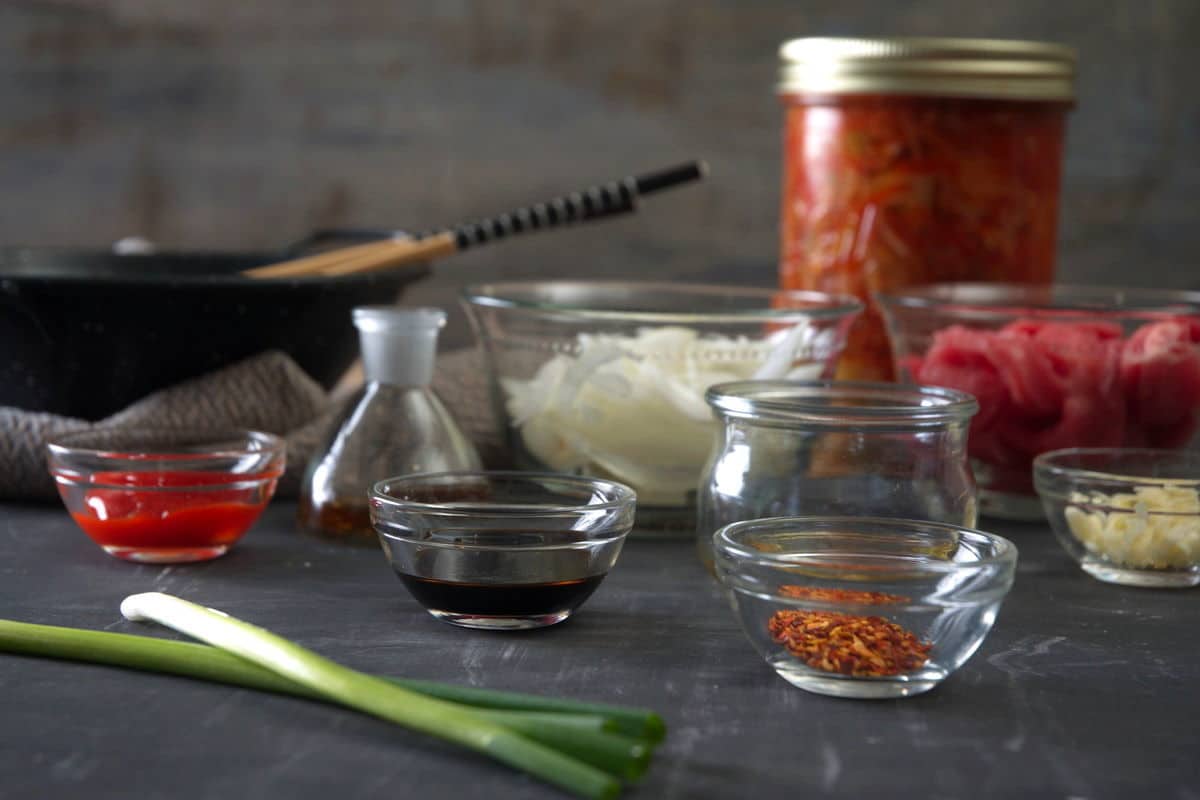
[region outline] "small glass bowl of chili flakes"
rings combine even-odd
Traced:
[[[915,695],[932,689],[970,658],[985,638],[1012,583],[1018,549],[1003,537],[951,524],[899,519],[840,517],[783,517],[739,522],[721,528],[713,537],[717,574],[729,592],[741,625],[754,646],[781,677],[798,687],[819,694],[856,698],[890,698]]]

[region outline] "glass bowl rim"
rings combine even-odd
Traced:
[[[606,530],[603,534],[567,542],[555,543],[521,544],[500,544],[448,542],[416,538],[376,528],[375,532],[378,537],[418,545],[422,548],[430,548],[460,552],[525,553],[576,550],[595,550],[622,540],[628,536],[628,531],[611,532]],[[388,558],[392,560],[389,553]]]
[[[1046,499],[1071,503],[1069,495],[1062,491],[1056,491],[1046,484],[1053,480],[1060,480],[1072,485],[1076,491],[1099,491],[1103,488],[1134,490],[1139,487],[1159,488],[1164,487],[1178,487],[1200,489],[1200,453],[1186,449],[1102,447],[1089,448],[1062,448],[1039,454],[1032,462],[1035,487],[1039,495]],[[1145,456],[1164,460],[1186,462],[1197,467],[1196,478],[1173,478],[1113,472],[1064,464],[1063,460],[1086,455],[1105,456]],[[1166,511],[1146,510],[1149,515],[1169,517],[1196,517],[1200,515],[1196,512]],[[1135,513],[1134,509],[1088,503],[1089,507],[1097,511],[1104,510],[1119,513]]]
[[[276,480],[282,476],[286,463],[286,441],[278,435],[250,429],[234,428],[170,427],[165,426],[129,428],[113,426],[98,426],[53,436],[45,445],[49,456],[49,471],[57,482],[116,491],[144,493],[156,492],[219,491]],[[181,483],[168,486],[141,486],[92,480],[93,473],[80,468],[80,460],[91,461],[104,472],[148,474],[167,470],[179,473],[209,473],[229,476],[227,482]],[[81,443],[103,436],[166,437],[180,436],[225,443],[235,438],[250,444],[244,447],[184,451],[171,447],[151,448],[90,447]],[[261,468],[252,473],[239,473],[220,468],[220,462],[246,458],[262,459]]]
[[[1200,291],[1066,284],[1021,284],[978,282],[944,282],[892,291],[875,292],[873,297],[881,306],[934,311],[968,316],[1008,319],[1015,316],[1095,315],[1140,317],[1163,314],[1200,316]]]
[[[767,534],[808,533],[816,535],[821,533],[821,526],[834,525],[842,526],[867,525],[883,530],[870,531],[867,535],[894,540],[899,534],[916,533],[915,529],[932,529],[978,540],[998,550],[992,555],[964,562],[930,559],[896,568],[896,572],[954,573],[994,566],[1006,566],[1010,569],[1015,568],[1019,551],[1012,541],[1000,535],[952,523],[889,517],[829,516],[783,516],[739,521],[723,526],[713,534],[713,546],[717,553],[732,557],[737,563],[771,567],[812,567],[834,573],[841,573],[847,570],[830,568],[827,562],[794,554],[773,554],[751,549],[732,539],[731,535],[758,528]]]
[[[417,473],[388,477],[377,482],[370,488],[370,499],[392,511],[413,511],[437,515],[465,518],[476,517],[519,517],[541,519],[576,516],[597,511],[618,510],[636,504],[636,492],[624,484],[606,479],[560,473],[513,470],[458,470],[452,471]],[[431,503],[398,499],[387,494],[387,485],[402,482],[417,484],[454,478],[462,479],[543,480],[550,480],[580,488],[599,488],[613,498],[599,503],[569,504],[506,507],[507,503],[499,502],[485,509],[457,507],[457,503]]]
[[[793,321],[797,322],[818,319],[835,319],[859,313],[866,307],[859,299],[848,294],[697,283],[680,284],[660,281],[609,281],[534,280],[492,282],[467,285],[460,295],[468,305],[508,310],[517,310],[571,317],[582,321],[599,320],[665,324],[720,322]],[[573,288],[582,292],[630,289],[699,298],[738,296],[764,300],[762,308],[736,311],[682,312],[590,308],[583,305],[522,298],[513,295],[545,288]],[[774,308],[769,305],[770,301],[781,296],[815,304],[810,308]]]
[[[145,463],[144,456],[181,456],[179,463],[201,462],[248,456],[277,455],[286,452],[286,442],[281,436],[257,430],[231,427],[227,428],[177,427],[162,426],[129,428],[116,426],[97,426],[56,435],[46,441],[46,449],[57,458],[91,457],[101,461]],[[140,449],[106,446],[88,446],[85,441],[103,436],[145,438],[177,436],[198,439],[198,447],[204,448],[203,440],[221,441],[223,443],[239,438],[250,446],[217,449],[179,450],[176,446],[148,447],[142,444]]]
[[[825,380],[811,381],[765,380],[746,380],[715,384],[705,391],[705,401],[724,416],[743,418],[761,418],[827,425],[873,425],[903,423],[920,424],[968,419],[978,412],[978,403],[972,395],[946,387],[882,382]],[[907,404],[901,403],[871,406],[850,406],[815,403],[815,398],[836,396],[840,392],[847,397],[894,396],[904,395],[919,398],[931,398],[940,401],[938,405]],[[759,398],[757,393],[793,393],[785,399]],[[856,419],[848,420],[844,417],[851,412]]]

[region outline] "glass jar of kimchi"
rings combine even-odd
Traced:
[[[781,285],[785,288],[856,294],[870,305],[852,330],[836,376],[845,379],[892,379],[892,360],[884,325],[871,300],[873,293],[944,281],[1048,283],[1053,279],[1057,216],[1066,116],[1074,97],[1075,51],[1070,47],[1049,43],[969,39],[894,39],[806,38],[786,42],[781,49],[782,71],[778,90],[785,109],[784,168],[781,222]]]

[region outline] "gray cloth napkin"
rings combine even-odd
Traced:
[[[45,443],[56,436],[93,427],[130,427],[248,428],[286,437],[288,468],[277,489],[278,496],[295,497],[308,462],[328,429],[339,422],[345,401],[336,402],[287,355],[273,350],[151,394],[96,424],[79,419],[0,406],[0,499],[29,501],[54,499],[58,495],[46,468]],[[440,357],[434,387],[470,438],[475,440],[487,465],[505,467],[506,458],[500,434],[487,400],[486,380],[477,352],[467,349]]]

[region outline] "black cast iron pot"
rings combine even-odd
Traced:
[[[121,254],[105,251],[14,248],[0,249],[0,405],[98,420],[156,390],[272,348],[286,352],[319,383],[330,388],[357,355],[358,343],[350,312],[357,305],[398,301],[405,287],[429,273],[424,264],[366,275],[257,281],[237,274],[242,270],[294,256],[296,247],[277,253],[173,253]]]

